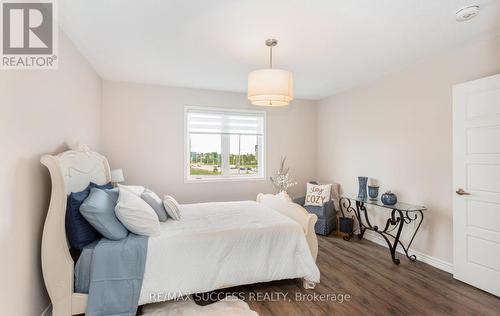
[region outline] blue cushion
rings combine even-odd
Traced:
[[[69,242],[72,248],[81,249],[100,237],[99,233],[90,225],[80,213],[79,210],[80,206],[90,193],[90,184],[87,188],[80,192],[71,193],[68,197],[67,202],[67,207],[65,220],[66,232]]]
[[[66,234],[71,247],[77,249],[81,249],[97,239],[100,238],[100,234],[94,229],[80,213],[79,209],[84,200],[88,197],[91,188],[94,187],[108,189],[112,188],[111,182],[103,185],[98,185],[94,183],[90,183],[83,191],[71,193],[67,199],[67,206],[65,220]]]
[[[96,184],[92,182],[91,181],[89,185],[91,189],[92,188],[96,188],[104,190],[107,189],[113,189],[113,184],[112,186],[111,182],[101,185]]]
[[[113,190],[103,190],[95,188],[91,188],[89,196],[80,206],[80,212],[87,221],[101,234],[106,238],[112,240],[120,240],[124,238],[128,235],[128,231],[117,218],[114,211],[116,204],[116,200],[117,198]]]
[[[114,188],[110,189],[106,189],[104,190],[113,201],[113,202],[116,206],[119,196],[119,188]]]

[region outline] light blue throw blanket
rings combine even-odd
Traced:
[[[148,242],[148,237],[130,233],[125,239],[117,241],[102,239],[84,248],[75,267],[75,292],[88,293],[89,297],[85,316],[135,316],[137,309],[144,274]]]

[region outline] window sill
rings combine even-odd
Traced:
[[[221,177],[207,178],[209,177],[203,178],[186,178],[184,179],[184,183],[203,183],[224,182],[235,182],[256,181],[264,181],[268,179],[264,176],[252,176],[250,177]]]

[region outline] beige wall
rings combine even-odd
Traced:
[[[255,199],[258,192],[272,192],[272,187],[269,180],[232,182],[204,183],[184,183],[183,167],[184,163],[184,105],[194,105],[256,109],[249,105],[246,95],[238,93],[221,92],[116,82],[103,81],[103,151],[109,160],[112,168],[123,167],[126,182],[145,185],[160,194],[170,194],[182,203],[208,201]],[[259,108],[267,111],[267,176],[278,169],[281,155],[287,155],[291,173],[302,184],[292,190],[291,194],[298,194],[305,189],[303,184],[315,175],[316,149],[315,129],[316,111],[314,102],[296,100],[290,107],[273,109]]]
[[[451,88],[454,84],[500,73],[500,37],[492,40],[469,43],[449,53],[418,64],[397,74],[382,79],[378,81],[334,96],[320,101],[318,109],[318,158],[317,171],[320,179],[342,183],[344,192],[357,192],[357,176],[374,177],[380,181],[381,190],[392,189],[397,193],[400,200],[424,204],[430,209],[413,247],[417,250],[447,262],[452,263],[452,158],[452,103]]]
[[[72,146],[78,141],[87,143],[94,148],[99,148],[101,88],[101,80],[63,33],[59,38],[59,70],[15,71],[0,70],[0,136],[1,152],[0,175],[0,239],[2,254],[0,270],[0,297],[1,315],[39,316],[48,303],[48,299],[41,274],[40,257],[41,236],[50,194],[50,178],[47,170],[39,162],[40,155],[49,152],[59,152],[65,149],[65,142]]]

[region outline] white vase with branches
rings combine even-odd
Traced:
[[[270,179],[274,186],[277,192],[287,192],[288,189],[296,185],[297,183],[289,174],[289,167],[285,167],[286,157],[286,156],[281,158],[281,160],[280,169],[276,172],[274,177],[270,177]]]

